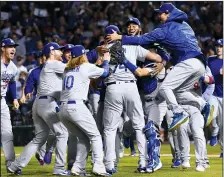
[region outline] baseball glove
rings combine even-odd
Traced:
[[[121,64],[122,64],[124,59],[124,49],[122,47],[121,41],[116,41],[109,49],[110,54],[111,56],[109,65],[110,64],[114,65]]]

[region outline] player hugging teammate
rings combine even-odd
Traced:
[[[53,42],[46,44],[42,51],[42,56],[46,57],[46,61],[38,71],[37,94],[32,110],[35,128],[35,137],[25,148],[21,155],[15,160],[12,139],[12,133],[8,108],[4,102],[5,90],[12,81],[16,70],[10,59],[14,57],[16,44],[10,39],[3,40],[1,44],[2,56],[1,73],[2,77],[1,84],[2,89],[1,100],[1,120],[8,119],[0,127],[5,130],[2,134],[2,144],[6,159],[7,170],[11,173],[21,174],[21,169],[25,167],[36,152],[45,144],[51,130],[56,140],[56,158],[53,175],[68,176],[72,174],[78,176],[89,176],[86,172],[86,165],[91,143],[92,149],[92,174],[100,176],[109,176],[118,172],[117,168],[119,164],[119,150],[123,135],[130,136],[135,132],[137,146],[139,153],[139,160],[136,172],[145,173],[153,173],[163,167],[160,157],[161,140],[159,132],[163,118],[165,115],[169,126],[169,139],[173,156],[172,169],[181,166],[185,169],[190,167],[189,158],[190,148],[189,133],[193,135],[194,140],[196,160],[196,171],[203,172],[209,165],[203,128],[208,126],[212,121],[213,132],[210,144],[215,145],[217,141],[217,131],[215,121],[217,121],[220,133],[222,135],[222,110],[223,86],[222,77],[223,73],[222,66],[222,52],[223,40],[219,39],[216,43],[217,56],[210,57],[207,62],[198,45],[197,40],[192,29],[186,22],[189,17],[170,3],[164,3],[160,8],[155,10],[159,16],[161,24],[152,32],[141,35],[141,22],[136,18],[129,18],[127,22],[127,36],[121,35],[118,26],[110,25],[105,28],[105,43],[88,53],[83,46],[68,44],[62,47]],[[91,80],[90,101],[93,107],[93,113],[90,112],[86,105]],[[68,167],[71,172],[65,169],[65,161],[68,136],[69,136]],[[33,88],[27,92],[27,97],[33,92]],[[14,100],[14,106],[18,108],[17,100]],[[154,51],[148,50],[153,45]],[[137,60],[141,63],[137,67]],[[6,143],[5,138],[11,140]],[[147,50],[141,46],[147,46]]]

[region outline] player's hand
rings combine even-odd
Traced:
[[[20,99],[19,101],[23,104],[26,102],[26,98],[24,94]]]
[[[103,60],[111,61],[110,60],[110,54],[111,53],[108,52],[104,53],[103,58]]]
[[[19,104],[17,99],[14,99],[13,104],[13,108],[16,110],[20,109],[19,108]]]
[[[28,93],[26,96],[26,99],[31,99],[32,95],[32,93]]]
[[[109,43],[116,40],[121,40],[122,39],[122,35],[117,34],[116,31],[112,30],[114,32],[112,34],[108,34],[106,37],[107,44],[108,43]]]
[[[223,75],[223,68],[220,69],[220,74]]]
[[[109,49],[104,45],[100,45],[102,46],[98,46],[97,45],[96,50],[100,55],[102,55],[107,52],[109,52]]]
[[[164,67],[165,66],[161,63],[155,63],[153,69],[152,74],[151,72],[151,76],[155,76],[161,72]]]

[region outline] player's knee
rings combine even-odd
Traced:
[[[3,131],[2,131],[1,135],[1,139],[2,143],[4,141],[9,141],[13,140],[13,134],[11,130],[5,130]]]
[[[41,132],[36,134],[35,138],[33,139],[33,143],[39,144],[41,146],[47,141],[49,133],[49,131],[43,131]]]

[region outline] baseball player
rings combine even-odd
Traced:
[[[217,56],[212,56],[208,58],[208,65],[211,70],[213,76],[215,80],[215,88],[213,94],[210,99],[209,102],[212,106],[213,104],[215,108],[214,113],[214,117],[216,120],[219,127],[220,139],[221,152],[220,156],[222,159],[223,155],[223,114],[222,110],[223,104],[223,39],[220,39],[215,42],[216,49]]]
[[[97,175],[104,176],[108,176],[105,167],[103,163],[103,151],[102,140],[94,119],[84,103],[84,100],[86,100],[90,81],[90,78],[107,77],[109,70],[108,65],[109,55],[105,55],[103,64],[103,68],[99,68],[92,64],[88,63],[88,60],[86,56],[84,47],[80,45],[77,45],[71,49],[72,58],[67,65],[64,75],[63,80],[63,87],[60,99],[61,102],[59,115],[63,123],[68,129],[70,133],[75,134],[78,138],[76,159],[71,170],[72,174],[80,176],[85,176],[86,174],[85,170],[88,154],[90,147],[90,142],[91,142],[94,159],[93,163],[93,173]]]
[[[3,39],[1,42],[1,140],[3,151],[5,157],[5,161],[6,167],[7,169],[14,160],[15,160],[15,154],[13,142],[13,137],[11,121],[9,110],[8,106],[7,106],[5,98],[6,94],[9,84],[11,84],[11,88],[10,93],[13,99],[13,105],[15,109],[19,109],[19,104],[17,99],[16,98],[16,88],[15,77],[17,73],[17,68],[13,62],[12,61],[15,55],[16,51],[16,46],[19,46],[12,39],[8,38],[7,39]],[[22,174],[21,170],[17,169],[19,170],[14,171],[15,174],[20,175]]]
[[[130,119],[132,121],[132,125],[136,132],[136,136],[137,146],[140,154],[139,157],[139,166],[137,170],[140,172],[145,172],[146,162],[146,151],[145,146],[146,140],[142,131],[144,124],[144,117],[141,100],[138,91],[136,83],[136,79],[132,72],[131,72],[123,65],[110,65],[111,74],[104,80],[106,87],[106,92],[105,96],[103,117],[104,133],[105,155],[105,163],[108,173],[112,174],[114,170],[115,148],[115,138],[116,134],[120,121],[122,112],[125,111],[127,115]],[[152,59],[157,61],[161,61],[161,56],[154,54],[143,48],[139,46],[124,45],[125,56],[130,59],[130,62],[136,64],[136,60],[145,61],[145,58]],[[111,25],[105,28],[105,35],[112,34],[114,30],[118,33],[120,32],[117,26]],[[145,72],[149,73],[146,68]]]
[[[160,88],[160,93],[165,99],[167,103],[170,110],[172,110],[174,116],[171,124],[168,131],[172,131],[177,128],[181,124],[188,120],[189,115],[177,102],[174,94],[178,91],[187,91],[191,89],[193,83],[198,82],[200,76],[202,76],[205,72],[206,60],[201,51],[198,45],[197,40],[193,31],[191,27],[185,22],[188,19],[187,14],[176,8],[173,4],[169,3],[164,3],[160,8],[155,10],[159,15],[162,24],[151,32],[140,36],[122,36],[115,33],[111,34],[107,36],[108,42],[121,39],[123,45],[127,44],[142,45],[148,45],[156,42],[164,46],[171,53],[171,57],[170,61],[174,67],[169,74],[165,79],[162,84]],[[211,107],[206,107],[211,113],[207,116],[212,116],[212,110]],[[194,95],[192,95],[192,98],[196,99]],[[199,105],[202,107],[205,105]]]
[[[139,90],[141,93],[141,95],[146,122],[150,124],[149,130],[147,125],[143,130],[146,135],[146,137],[148,144],[148,150],[149,162],[146,168],[146,172],[152,172],[157,170],[161,168],[162,167],[162,163],[161,163],[159,158],[160,154],[159,155],[160,143],[159,136],[160,136],[159,132],[159,128],[161,125],[163,118],[163,116],[161,120],[160,119],[159,105],[161,101],[156,100],[159,97],[156,97],[158,92],[159,81],[157,80],[162,80],[163,78],[158,79],[159,78],[155,77],[150,77],[139,78],[138,81],[138,86]],[[140,23],[138,19],[136,18],[129,18],[128,22],[127,20],[127,25],[128,35],[139,35],[139,34],[138,30],[136,34],[134,33],[135,29],[141,28],[140,27]],[[151,64],[154,66],[155,65],[159,65],[163,66],[159,70],[164,69],[163,71],[165,72],[164,64],[152,62],[148,60],[145,60],[143,64],[143,68]],[[153,131],[156,132],[156,136],[154,139]],[[162,99],[162,103],[163,101],[165,104],[165,100]],[[163,63],[165,64],[166,62],[164,59]],[[165,77],[165,73],[164,76],[162,77]]]
[[[42,51],[47,59],[43,68],[40,74],[40,78],[37,93],[37,98],[35,99],[32,112],[33,112],[33,117],[35,128],[36,133],[34,139],[27,145],[22,153],[7,169],[12,172],[25,167],[28,163],[32,157],[37,151],[46,141],[48,137],[50,128],[56,136],[56,159],[53,174],[58,175],[67,176],[71,173],[65,170],[66,146],[67,147],[68,134],[67,130],[64,126],[60,121],[58,117],[57,113],[59,109],[57,105],[57,100],[59,100],[60,95],[62,88],[62,75],[64,71],[65,66],[62,62],[62,54],[61,49],[64,47],[60,47],[57,43],[52,42],[45,45]]]

